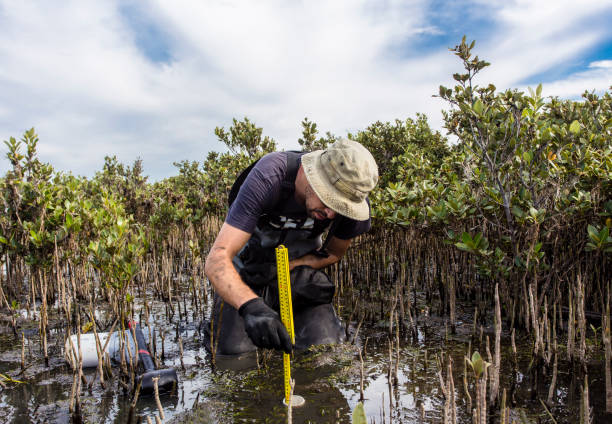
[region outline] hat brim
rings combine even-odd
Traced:
[[[343,192],[339,190],[324,177],[325,173],[321,164],[321,156],[325,150],[318,150],[302,156],[301,161],[307,180],[321,201],[329,208],[335,212],[346,217],[359,221],[364,221],[370,219],[370,209],[366,200],[360,201],[353,201],[346,196]]]

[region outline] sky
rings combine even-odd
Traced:
[[[297,148],[304,117],[316,122],[322,135],[328,131],[338,136],[357,132],[377,121],[414,118],[418,112],[426,114],[432,127],[444,133],[441,111],[449,106],[435,95],[440,85],[453,86],[452,74],[462,70],[459,60],[449,50],[466,37],[477,42],[473,52],[492,64],[477,77],[480,85],[495,84],[499,91],[511,88],[523,90],[543,83],[543,95],[577,99],[586,90],[602,93],[612,85],[612,0],[504,0],[401,1],[397,0],[261,0],[255,1],[171,0],[68,0],[58,1],[0,0],[0,139],[19,138],[33,126],[39,135],[39,158],[57,170],[90,177],[103,168],[104,157],[114,155],[126,165],[141,157],[145,173],[153,182],[178,173],[173,163],[185,160],[204,161],[208,152],[227,150],[214,134],[215,127],[231,127],[232,119],[248,117],[284,149]],[[0,175],[4,175],[9,166],[3,144]]]

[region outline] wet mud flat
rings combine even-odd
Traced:
[[[294,423],[350,423],[352,411],[361,400],[369,422],[384,423],[418,422],[431,423],[442,422],[445,401],[440,374],[447,380],[447,360],[452,357],[457,423],[472,423],[465,386],[474,398],[474,379],[472,370],[463,364],[465,356],[477,349],[486,361],[486,336],[492,337],[493,329],[473,326],[470,304],[459,304],[456,331],[452,334],[446,319],[428,312],[424,304],[414,327],[396,326],[383,321],[374,324],[350,322],[347,343],[334,346],[319,346],[295,354],[292,363],[292,375],[296,382],[295,393],[305,398],[306,405],[292,410]],[[153,302],[150,323],[155,329],[156,350],[163,366],[177,369],[180,381],[177,392],[160,396],[166,422],[219,423],[250,422],[287,423],[287,411],[283,403],[283,379],[281,354],[265,350],[238,358],[216,358],[214,365],[203,343],[202,317],[186,313],[169,319],[164,302]],[[68,410],[73,380],[73,371],[64,359],[65,330],[60,319],[50,319],[49,367],[45,365],[41,352],[37,328],[24,311],[17,323],[24,337],[15,337],[5,318],[0,327],[0,373],[14,381],[4,379],[0,391],[0,423],[66,423],[72,421]],[[530,338],[516,339],[517,353],[513,354],[509,334],[502,333],[500,387],[506,390],[511,419],[518,423],[578,423],[584,379],[583,371],[560,358],[555,391],[551,402],[544,408],[551,380],[550,370],[541,369],[533,362]],[[124,423],[129,421],[131,394],[122,391],[116,381],[109,381],[105,390],[95,380],[90,389],[85,383],[81,395],[83,422]],[[591,353],[587,368],[590,406],[594,423],[609,423],[611,417],[605,415],[605,388],[601,348],[595,341],[589,346]],[[132,416],[132,422],[144,422],[160,413],[153,397],[140,397]],[[489,410],[490,422],[499,422],[499,406]],[[95,368],[84,371],[87,383],[94,378]],[[182,359],[177,341],[180,334],[183,346]],[[26,365],[22,370],[22,350]]]
[[[387,323],[365,328],[355,345],[320,346],[297,354],[292,362],[292,370],[296,383],[295,392],[306,399],[306,406],[293,409],[293,423],[350,423],[352,413],[359,401],[363,402],[368,422],[383,423],[443,423],[444,398],[438,372],[446,367],[440,363],[450,356],[454,364],[453,375],[457,400],[456,409],[458,423],[472,423],[472,414],[468,408],[462,381],[465,373],[462,363],[472,342],[478,345],[479,334],[474,337],[472,323],[459,321],[455,335],[448,334],[445,319],[433,316],[423,316],[419,321],[417,338],[400,336],[400,349],[390,347]],[[539,399],[546,399],[550,382],[541,370],[530,369],[532,358],[529,349],[530,340],[520,340],[521,348],[517,353],[517,363],[515,367],[508,336],[503,341],[501,388],[507,388],[510,422],[525,423],[579,423],[581,385],[580,372],[569,364],[560,364],[553,401],[546,412]],[[213,379],[215,383],[205,393],[207,399],[215,399],[225,406],[220,415],[213,418],[208,414],[208,404],[200,405],[180,415],[174,422],[245,422],[286,423],[286,407],[279,402],[283,398],[282,363],[278,354],[260,362],[260,367],[242,371],[218,369]],[[611,417],[605,414],[604,386],[602,363],[594,360],[588,367],[589,376],[590,402],[593,423],[607,423]],[[499,422],[499,406],[489,412],[489,422]],[[467,375],[468,390],[474,395],[473,379],[468,368]]]

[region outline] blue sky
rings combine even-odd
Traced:
[[[105,155],[115,155],[125,164],[142,157],[145,171],[154,181],[177,173],[173,161],[204,159],[208,151],[225,149],[214,135],[214,127],[231,125],[232,118],[249,117],[283,148],[296,148],[303,117],[316,121],[322,133],[329,131],[340,136],[362,129],[377,120],[390,121],[426,113],[432,126],[442,130],[441,111],[448,106],[433,96],[440,84],[452,85],[452,74],[461,70],[459,61],[448,50],[464,36],[476,40],[476,54],[493,64],[480,74],[480,84],[494,83],[499,90],[544,84],[544,94],[577,99],[584,90],[605,91],[612,83],[612,0],[584,1],[459,1],[262,0],[258,1],[65,0],[61,2],[0,0],[0,138],[20,137],[25,129],[35,127],[40,137],[40,158],[60,170],[91,176],[102,167]],[[0,172],[5,173],[9,163],[2,157]]]

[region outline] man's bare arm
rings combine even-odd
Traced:
[[[243,320],[246,333],[257,347],[278,349],[290,353],[292,349],[291,340],[277,313],[273,310],[244,283],[232,264],[232,260],[250,238],[250,234],[228,224],[224,222],[206,260],[205,272],[217,293],[229,304],[238,310]]]
[[[309,254],[291,261],[290,262],[290,270],[301,265],[307,265],[315,269],[320,269],[338,262],[343,257],[351,243],[351,239],[346,240],[340,239],[336,237],[332,237],[326,249],[329,254],[329,256],[325,258],[319,257],[315,255]]]
[[[212,284],[216,292],[228,303],[237,310],[243,303],[258,296],[244,283],[234,267],[232,260],[252,235],[224,222],[207,257],[205,265],[205,272],[207,277]]]

